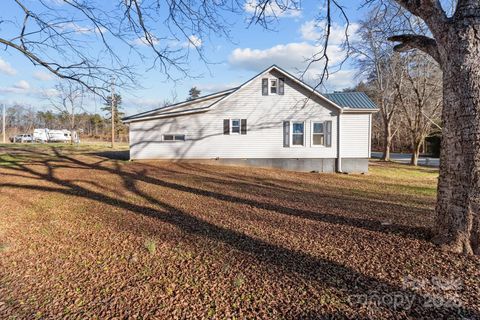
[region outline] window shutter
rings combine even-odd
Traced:
[[[247,134],[247,119],[241,119],[241,134],[243,135]]]
[[[223,131],[224,135],[229,135],[230,133],[230,120],[228,119],[224,119],[223,122]]]
[[[266,96],[267,94],[268,96],[268,80],[267,78],[263,78],[262,81],[262,95]]]
[[[284,95],[284,88],[285,78],[279,78],[278,85],[279,86],[278,89],[278,94],[280,95]]]
[[[289,147],[290,145],[290,122],[288,121],[284,121],[283,124],[283,146],[285,147]]]
[[[325,121],[324,126],[325,124],[325,130],[326,134],[325,145],[327,147],[331,147],[332,141],[332,121]]]

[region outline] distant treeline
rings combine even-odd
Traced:
[[[111,137],[111,125],[110,114],[103,116],[97,113],[82,112],[74,115],[74,118],[72,122],[72,115],[66,112],[48,110],[46,111],[36,111],[34,107],[17,104],[6,108],[6,132],[9,137],[19,134],[24,134],[33,133],[34,128],[64,129],[75,130],[80,134],[81,139],[103,140],[108,141]],[[122,124],[119,118],[120,115],[116,117],[115,129],[117,141],[125,142],[128,141],[128,127]]]

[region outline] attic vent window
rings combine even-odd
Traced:
[[[285,78],[263,78],[261,83],[262,85],[262,94],[263,96],[274,95],[284,95],[284,92]]]
[[[270,94],[277,94],[277,79],[271,79],[270,82]]]

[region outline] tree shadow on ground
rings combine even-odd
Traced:
[[[148,194],[136,186],[139,181],[176,190],[215,198],[219,200],[245,204],[281,213],[319,220],[329,223],[345,224],[376,231],[396,233],[397,226],[382,226],[372,225],[360,219],[339,217],[311,212],[306,212],[276,205],[260,203],[256,201],[182,185],[123,170],[120,166],[111,167],[87,163],[76,158],[63,154],[59,150],[53,149],[56,158],[42,160],[44,170],[38,171],[33,169],[27,164],[18,164],[7,171],[28,173],[35,177],[50,182],[53,186],[11,183],[0,183],[0,187],[30,190],[38,190],[83,198],[153,218],[172,225],[188,234],[222,243],[234,249],[252,256],[262,264],[271,265],[300,276],[307,281],[319,282],[330,287],[348,291],[348,296],[354,300],[363,295],[393,296],[400,295],[414,300],[411,308],[406,309],[404,305],[397,306],[388,303],[377,308],[386,309],[392,314],[397,313],[417,317],[430,317],[435,313],[442,315],[464,315],[479,318],[480,314],[477,310],[465,309],[458,307],[441,307],[429,310],[423,307],[427,297],[407,288],[399,287],[367,275],[333,261],[313,256],[304,252],[291,250],[245,234],[241,232],[222,227],[191,214]],[[118,176],[126,189],[155,207],[137,204],[132,201],[104,194],[100,191],[91,190],[78,184],[76,180],[61,179],[55,172],[56,168],[53,164],[57,159],[68,162],[72,165],[105,172]],[[309,317],[316,318],[312,313]]]
[[[128,150],[119,150],[113,151],[104,151],[89,153],[88,154],[103,158],[106,158],[112,160],[119,160],[126,161],[130,159],[129,152]]]

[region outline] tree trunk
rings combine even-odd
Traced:
[[[391,125],[390,122],[385,121],[384,134],[384,142],[382,160],[386,161],[390,161],[390,152],[392,141]]]
[[[418,164],[418,160],[420,155],[421,143],[420,141],[416,141],[414,138],[412,145],[411,155],[411,159],[410,164],[414,166],[417,166]]]
[[[72,107],[71,123],[70,128],[71,126],[70,131],[70,143],[72,146],[74,142],[73,139],[73,133],[75,126],[75,114],[73,109]]]
[[[418,166],[418,158],[420,158],[420,149],[422,145],[422,140],[420,140],[416,138],[415,137],[412,141],[412,155],[410,159],[410,164],[413,166]]]
[[[444,94],[442,119],[443,123],[443,131],[441,149],[440,174],[439,178],[434,235],[433,240],[445,249],[460,253],[480,255],[480,178],[480,65],[479,61],[480,53],[480,20],[476,15],[470,15],[451,25],[448,32],[441,41],[439,48],[442,62]]]

